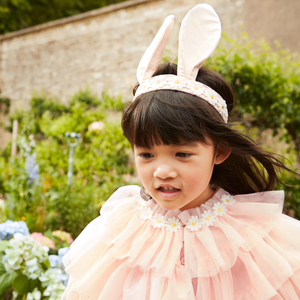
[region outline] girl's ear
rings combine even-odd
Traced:
[[[231,153],[231,150],[225,149],[221,149],[223,148],[218,147],[215,155],[215,162],[213,162],[217,165],[221,164],[222,163],[228,158]]]

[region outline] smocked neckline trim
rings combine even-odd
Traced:
[[[226,214],[228,206],[235,203],[234,197],[220,188],[220,189],[215,192],[213,196],[199,207],[194,208],[183,211],[179,210],[172,211],[177,216],[170,217],[166,217],[167,213],[171,211],[163,209],[164,213],[155,213],[161,207],[154,200],[146,201],[141,196],[135,196],[136,201],[133,207],[139,214],[140,219],[150,222],[154,228],[166,228],[166,231],[175,232],[185,227],[191,231],[199,231],[204,225],[209,226],[213,226],[217,218]],[[189,214],[189,217],[185,223],[177,217],[182,214]],[[200,208],[204,209],[203,213],[200,212]]]

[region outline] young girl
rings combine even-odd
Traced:
[[[110,197],[101,210],[101,216],[90,223],[73,244],[63,261],[71,278],[62,299],[72,300],[257,300],[300,300],[300,222],[282,214],[284,191],[271,191],[278,180],[276,172],[278,168],[289,170],[272,155],[261,150],[256,144],[227,125],[227,115],[233,110],[234,101],[231,89],[220,75],[201,67],[217,45],[220,38],[221,30],[219,18],[211,7],[203,4],[192,9],[183,20],[180,31],[178,65],[166,63],[157,68],[174,21],[174,16],[168,17],[142,59],[138,68],[138,85],[134,91],[134,101],[124,113],[122,123],[124,134],[133,147],[137,171],[143,187],[129,186],[120,188]]]

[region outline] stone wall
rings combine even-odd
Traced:
[[[245,31],[249,32],[251,38],[264,38],[273,46],[275,41],[279,42],[283,48],[288,48],[290,51],[300,53],[300,40],[299,36],[300,24],[300,0],[245,0],[244,7],[244,14],[243,27]]]
[[[12,101],[11,109],[28,106],[29,100],[34,91],[56,95],[65,103],[75,92],[88,86],[99,95],[106,89],[111,95],[122,94],[125,100],[131,100],[132,88],[136,82],[136,68],[141,57],[166,16],[174,13],[176,17],[176,23],[167,47],[169,51],[168,55],[176,57],[177,47],[177,40],[180,22],[189,9],[202,1],[196,0],[131,0],[96,10],[0,36],[0,87],[3,95],[9,97]],[[237,36],[241,29],[249,31],[250,37],[266,37],[269,42],[275,38],[283,43],[293,51],[299,51],[300,43],[298,36],[300,25],[300,4],[299,0],[206,0],[205,2],[212,5],[220,16],[223,30],[231,36]],[[0,131],[0,145],[2,135]]]
[[[131,98],[132,88],[136,81],[135,71],[141,57],[157,31],[165,17],[170,14],[176,14],[176,24],[169,43],[168,48],[175,57],[177,48],[177,39],[180,22],[188,10],[198,3],[198,0],[136,0],[122,3],[72,17],[52,22],[0,37],[1,47],[0,81],[2,93],[12,99],[12,108],[27,105],[33,91],[44,91],[58,96],[63,101],[67,101],[69,97],[81,88],[88,86],[100,95],[105,88],[113,95],[121,94],[127,99]],[[212,5],[220,16],[224,30],[230,33],[234,33],[242,22],[243,0],[211,0],[207,3]]]

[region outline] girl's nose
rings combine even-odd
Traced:
[[[177,177],[177,173],[171,166],[165,165],[159,165],[154,172],[154,177],[160,178],[163,179],[171,178],[175,178]]]

